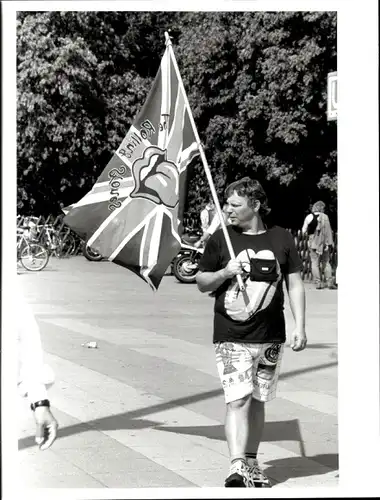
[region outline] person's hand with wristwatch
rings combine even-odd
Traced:
[[[48,399],[44,399],[31,404],[31,410],[33,411],[36,427],[35,440],[41,450],[46,450],[52,445],[55,440],[57,436],[58,423],[52,413],[50,409],[50,403]]]

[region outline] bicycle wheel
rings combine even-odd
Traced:
[[[90,247],[85,244],[83,246],[83,254],[86,259],[90,261],[101,261],[103,258],[100,254]]]
[[[68,234],[62,239],[61,248],[61,255],[65,257],[67,257],[71,255],[74,255],[76,248],[76,241],[73,235],[72,234]]]
[[[30,243],[21,250],[20,256],[20,260],[24,268],[30,271],[40,271],[45,268],[49,260],[49,253],[47,249],[41,245],[34,243]]]
[[[62,256],[62,241],[60,236],[54,233],[53,232],[50,236],[50,240],[49,251],[50,255],[59,258]]]

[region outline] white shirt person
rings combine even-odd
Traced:
[[[48,396],[47,388],[54,383],[54,373],[48,366],[44,364],[43,353],[39,328],[31,307],[24,298],[20,284],[18,284],[18,297],[19,313],[17,316],[17,337],[18,371],[17,382],[19,394],[23,397],[27,398],[31,406],[33,413],[36,425],[35,439],[41,450],[45,450],[51,446],[57,437],[58,424],[50,409],[50,403]]]

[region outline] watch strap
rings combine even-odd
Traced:
[[[50,407],[50,403],[48,399],[44,399],[31,404],[31,410],[34,411],[38,407]]]

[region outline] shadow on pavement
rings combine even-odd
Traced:
[[[289,441],[296,441],[299,445],[301,456],[305,456],[305,451],[298,418],[293,420],[277,421],[270,421],[265,423],[262,441],[268,442]],[[171,426],[171,427],[160,425],[155,427],[155,428],[163,431],[191,435],[203,436],[212,439],[225,441],[224,425],[208,426],[181,427]]]
[[[305,477],[319,475],[323,476],[323,471],[321,474],[321,465],[331,469],[333,471],[338,471],[338,454],[322,454],[308,457],[294,457],[272,460],[262,463],[266,465],[265,472],[269,477],[274,479],[277,484],[284,482],[289,479],[301,477]],[[338,474],[334,477],[338,477]]]
[[[309,343],[307,345],[307,349],[332,349],[337,347],[337,343],[313,343],[315,344]]]
[[[281,374],[280,375],[279,379],[282,380],[288,379],[300,374],[310,372],[314,372],[332,367],[337,366],[338,362],[337,361],[333,361],[321,365],[307,368],[303,368],[295,370]]]
[[[97,419],[65,427],[58,430],[58,437],[66,437],[90,430],[96,430],[100,431],[104,430],[129,429],[155,426],[157,422],[152,425],[146,425],[146,420],[144,425],[139,427],[139,420],[135,420],[153,413],[160,412],[179,406],[184,406],[219,396],[222,396],[222,389],[217,389],[176,399],[170,401],[157,404],[144,408]],[[338,365],[336,361],[317,366],[295,370],[280,375],[280,379],[286,379],[302,373],[313,372]],[[35,446],[34,436],[29,436],[18,440],[19,450]],[[176,432],[180,432],[176,426]],[[301,437],[299,442],[302,442]],[[52,403],[54,408],[54,401]]]
[[[267,461],[262,462],[268,467],[264,470],[268,476],[274,479],[276,483],[280,483],[292,478],[312,476],[313,475],[321,475],[321,466],[327,467],[333,471],[338,469],[338,454],[323,454],[312,456],[306,456],[298,419],[293,420],[279,421],[272,421],[265,424],[262,442],[294,441],[298,442],[301,456]],[[203,436],[212,439],[225,440],[224,425],[217,425],[215,426],[177,427],[156,426],[155,428],[164,431],[192,435]]]
[[[207,399],[222,395],[222,390],[218,389],[177,399],[170,401],[157,404],[144,408],[97,419],[82,423],[68,426],[63,428],[59,428],[58,433],[58,437],[66,437],[90,430],[97,430],[134,429],[146,427],[152,427],[161,423],[153,421],[153,425],[146,423],[150,421],[141,420],[141,417],[152,413],[164,411],[179,406],[184,406]],[[34,436],[29,436],[18,440],[19,450],[21,450],[35,445]],[[145,422],[142,426],[141,422]]]
[[[40,272],[44,273],[45,274],[51,272],[58,272],[59,270],[55,268],[54,268],[47,267],[40,271],[29,271],[25,269],[17,270],[17,273],[18,275],[33,274]]]

